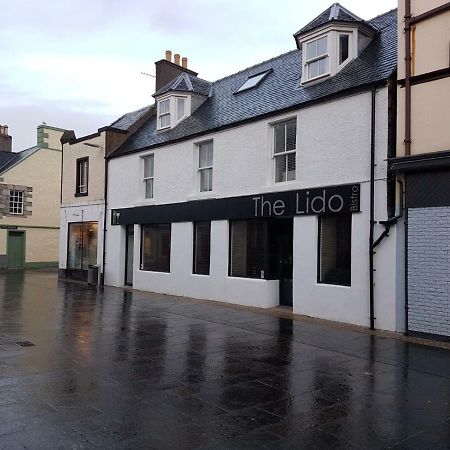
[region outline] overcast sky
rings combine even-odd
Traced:
[[[165,2],[146,0],[0,0],[1,25],[0,30],[0,124],[9,124],[15,152],[36,144],[36,127],[43,122],[53,126],[75,130],[77,137],[94,132],[100,127],[107,125],[124,113],[153,103],[154,79],[140,72],[154,74],[154,62],[164,57],[165,50],[169,49],[189,58],[189,67],[198,72],[200,77],[213,81],[296,47],[292,34],[332,4],[330,0],[189,0],[169,0]],[[396,7],[396,0],[379,0],[375,2],[364,0],[344,0],[341,4],[364,19],[369,19]]]

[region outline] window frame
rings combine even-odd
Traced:
[[[88,156],[86,157],[78,158],[76,161],[76,182],[75,197],[78,197],[87,196],[89,191],[89,158]],[[82,173],[81,166],[84,163],[86,163],[86,183],[85,185],[86,189],[85,191],[81,191],[80,177]]]
[[[331,71],[330,45],[330,40],[329,33],[327,33],[304,42],[304,60],[303,64],[305,81],[310,81],[322,78],[330,75]],[[317,55],[313,58],[307,59],[307,51],[308,45],[318,41],[325,38],[327,45],[327,50],[325,54]],[[312,77],[309,76],[309,68],[310,64],[314,62],[319,61],[328,58],[328,70],[322,74]]]
[[[337,34],[337,65],[338,69],[340,69],[346,65],[351,59],[352,51],[352,33],[350,32],[338,31]],[[341,50],[340,45],[340,40],[341,36],[347,36],[348,40],[347,57],[346,59],[341,62],[340,61],[340,54]]]
[[[253,89],[259,86],[265,79],[273,70],[272,68],[260,72],[252,75],[247,78],[234,93],[234,95]],[[249,83],[252,79],[259,77],[255,84],[245,87],[245,85]]]
[[[163,130],[171,127],[171,99],[170,97],[166,97],[166,98],[158,100],[157,105],[157,130]],[[164,126],[161,125],[161,118],[166,116],[170,117],[169,118],[169,124]],[[165,103],[168,102],[168,108],[167,112],[161,113],[161,104]]]
[[[172,223],[168,222],[158,223],[140,224],[140,253],[139,270],[145,272],[161,273],[165,273],[169,274],[171,273],[172,263],[171,250],[172,252]],[[149,227],[161,228],[163,226],[168,226],[169,234],[169,253],[168,270],[146,269],[144,269],[144,228]]]
[[[273,169],[273,182],[276,184],[294,182],[297,180],[297,141],[298,143],[297,134],[297,117],[293,117],[280,121],[271,124],[272,130],[272,157],[273,161],[272,165]],[[276,153],[276,127],[282,125],[285,127],[285,136],[284,151]],[[295,149],[287,150],[287,123],[295,123]],[[286,175],[284,181],[277,181],[276,177],[277,173],[276,167],[277,160],[277,159],[286,158]],[[290,180],[286,179],[288,178],[287,162],[289,154],[295,154],[295,174],[294,179]]]
[[[187,112],[188,106],[187,101],[188,103],[188,96],[177,95],[173,96],[175,108],[175,115],[176,123],[178,123],[184,119],[188,115]],[[179,117],[178,116],[178,100],[183,98],[184,102],[184,106],[183,115]]]
[[[23,216],[25,212],[25,192],[24,190],[16,189],[10,189],[9,192],[9,203],[8,214],[11,215]],[[19,194],[21,195],[17,195],[17,199],[15,200],[11,200],[12,197],[14,197],[14,194]],[[17,205],[15,206],[11,206],[15,204]],[[16,209],[16,212],[14,212],[14,209]],[[20,207],[20,213],[19,210],[19,205]],[[19,202],[19,198],[20,196],[20,200]]]
[[[153,200],[155,196],[155,185],[154,181],[155,175],[155,160],[154,153],[151,153],[144,155],[141,157],[142,161],[142,169],[143,191],[143,196],[145,200]],[[150,156],[153,160],[153,175],[150,177],[146,177],[145,174],[145,162],[146,158],[150,158]],[[151,180],[152,182],[152,195],[151,197],[147,197],[147,181],[148,181]]]
[[[344,214],[335,214],[331,215],[329,214],[317,215],[317,221],[318,225],[317,228],[318,232],[317,239],[317,284],[322,285],[337,286],[350,288],[352,285],[352,253],[353,231],[353,218],[351,213],[346,213]],[[350,279],[349,283],[341,283],[321,281],[321,236],[322,222],[323,218],[340,216],[342,215],[349,216],[350,220]]]
[[[209,276],[211,269],[211,221],[197,221],[193,223],[193,259],[192,274],[197,275]],[[198,271],[196,258],[198,253],[197,246],[197,232],[199,224],[209,224],[209,250],[208,269],[207,273],[202,273]]]
[[[198,189],[200,193],[207,193],[213,191],[213,186],[214,164],[214,147],[213,140],[206,140],[208,141],[203,141],[196,144],[197,148],[197,159],[198,163],[197,167],[198,177]],[[211,144],[211,148],[212,156],[211,160],[213,165],[201,166],[200,159],[201,146]],[[202,190],[201,178],[202,178],[202,172],[206,171],[210,171],[211,189]]]

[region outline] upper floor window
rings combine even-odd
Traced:
[[[306,79],[310,80],[328,74],[330,70],[329,63],[328,36],[325,36],[306,43],[306,54],[305,63]]]
[[[9,213],[11,214],[15,214],[19,215],[23,214],[24,196],[24,192],[19,190],[11,190],[10,192],[9,203]]]
[[[274,125],[274,156],[275,182],[281,182],[296,180],[296,134],[297,130],[296,123],[296,119],[281,123],[279,123]]]
[[[177,95],[176,100],[176,120],[178,121],[182,119],[186,114],[186,98],[184,97],[178,97]]]
[[[154,194],[154,155],[153,154],[143,157],[144,173],[143,179],[145,188],[145,198],[149,199],[153,198]]]
[[[213,169],[213,141],[208,141],[210,142],[200,143],[198,147],[199,149],[199,164],[198,168],[200,179],[200,191],[203,192],[212,191]]]
[[[339,34],[338,44],[339,46],[339,57],[338,61],[339,65],[343,64],[345,62],[349,59],[350,53],[350,35],[348,34]]]
[[[165,128],[170,127],[171,122],[170,115],[170,98],[166,99],[158,102],[158,129],[162,129]]]
[[[82,158],[77,160],[76,173],[76,191],[75,195],[78,196],[88,195],[88,180],[89,162],[88,158]]]

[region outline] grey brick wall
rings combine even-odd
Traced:
[[[409,330],[440,335],[450,336],[450,207],[437,207],[435,208],[416,208],[408,210],[408,309]]]

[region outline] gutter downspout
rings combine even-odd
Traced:
[[[104,168],[105,172],[104,179],[104,212],[103,235],[103,249],[102,266],[101,287],[104,287],[105,283],[106,254],[106,243],[107,211],[108,179],[108,159],[106,154],[107,144],[107,138],[108,136],[106,131],[105,133],[105,153],[104,157],[105,161]]]
[[[411,17],[411,0],[405,0],[405,26],[404,31],[405,29],[405,137],[404,141],[405,145],[405,155],[408,156],[411,154],[411,82]]]
[[[375,222],[374,217],[375,195],[375,136],[376,114],[376,87],[372,85],[371,92],[371,136],[370,159],[370,216],[369,221],[370,225],[369,232],[369,291],[370,329],[374,331],[375,327],[374,300],[374,245],[374,232]]]

